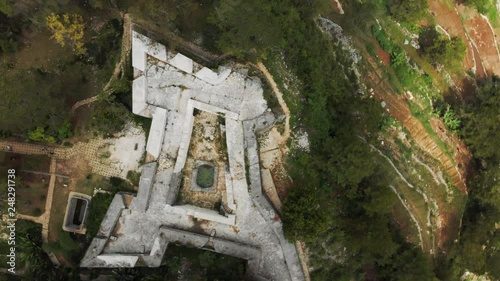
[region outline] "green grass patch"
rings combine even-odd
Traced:
[[[101,223],[113,199],[114,195],[110,194],[98,193],[92,199],[89,210],[87,221],[86,223],[87,231],[86,235],[91,238],[95,237],[99,229]]]
[[[131,185],[137,186],[139,185],[141,173],[135,171],[130,170],[127,174],[127,179],[133,184]]]
[[[149,136],[150,128],[151,127],[152,119],[150,118],[148,118],[134,114],[133,115],[133,121],[144,130],[146,138],[146,143]]]

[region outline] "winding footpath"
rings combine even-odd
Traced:
[[[258,62],[257,65],[258,69],[263,73],[266,79],[269,83],[283,111],[285,115],[285,130],[280,141],[280,147],[284,152],[285,156],[289,150],[287,146],[287,142],[290,137],[290,127],[289,123],[290,117],[290,111],[283,98],[283,94],[282,94],[272,76],[268,70],[262,62]]]
[[[266,79],[269,83],[279,103],[281,108],[285,115],[285,128],[284,132],[281,136],[281,140],[279,142],[279,146],[284,156],[290,151],[287,145],[288,140],[290,137],[290,127],[289,123],[290,117],[290,111],[283,98],[283,95],[279,88],[277,84],[268,70],[262,62],[258,62],[257,67],[264,75]],[[304,276],[307,281],[311,281],[306,250],[306,244],[300,241],[296,241],[295,245],[299,258]],[[279,201],[279,205],[281,206],[281,202],[278,196],[275,198]]]

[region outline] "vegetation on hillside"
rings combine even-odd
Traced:
[[[370,266],[380,279],[401,280],[415,277],[419,280],[430,280],[433,275],[431,262],[419,249],[412,245],[404,242],[392,224],[389,211],[395,200],[395,196],[380,176],[374,156],[368,145],[359,136],[363,136],[369,142],[379,128],[381,113],[377,104],[357,93],[356,79],[352,70],[345,67],[351,64],[350,58],[324,36],[314,22],[314,10],[307,5],[296,5],[291,2],[281,1],[279,9],[269,6],[259,8],[259,13],[269,9],[265,17],[276,17],[281,24],[274,40],[280,47],[286,63],[301,82],[301,104],[295,113],[310,137],[311,152],[294,151],[288,162],[294,185],[283,206],[284,234],[291,240],[299,239],[307,242],[314,256],[311,266],[316,269],[312,274],[313,280],[330,280],[334,276],[339,280],[361,278]],[[218,41],[222,48],[228,42],[243,42],[250,44],[248,35],[237,33]],[[250,55],[264,56],[275,50],[272,45]],[[402,265],[410,262],[414,271]],[[338,256],[338,260],[325,258],[332,255]],[[235,21],[232,26],[240,26]],[[219,1],[220,6],[225,1]]]
[[[113,82],[108,92],[100,93],[111,74],[120,44],[121,26],[116,11],[130,11],[164,28],[168,28],[220,53],[228,53],[242,60],[269,61],[281,56],[288,69],[299,81],[299,96],[286,96],[285,99],[294,100],[293,113],[296,125],[307,132],[310,140],[310,152],[292,151],[288,160],[288,166],[294,185],[283,205],[284,232],[289,240],[304,240],[310,249],[313,280],[348,280],[372,277],[381,280],[456,280],[465,269],[499,278],[498,231],[494,226],[499,220],[498,182],[500,157],[497,146],[500,85],[498,77],[484,82],[475,102],[462,109],[444,107],[439,111],[448,127],[460,133],[474,151],[479,169],[477,178],[473,182],[459,240],[447,256],[437,255],[435,263],[415,245],[409,244],[398,230],[390,211],[397,199],[388,186],[388,181],[368,144],[376,141],[379,129],[385,125],[380,106],[361,92],[351,58],[340,48],[335,39],[329,40],[314,21],[317,15],[331,5],[330,0],[304,1],[237,1],[229,0],[121,1],[89,0],[90,7],[71,1],[48,0],[36,3],[22,11],[16,11],[13,0],[0,0],[0,55],[4,59],[0,67],[1,118],[0,129],[3,135],[44,142],[59,142],[72,135],[70,108],[77,100],[99,94],[99,100],[92,106],[89,124],[96,134],[110,136],[130,120],[132,73],[125,73],[122,78]],[[434,28],[416,27],[416,22],[426,16],[427,0],[376,0],[371,1],[345,1],[346,16],[342,25],[348,30],[361,31],[373,36],[372,53],[376,42],[389,54],[395,87],[426,97],[440,93],[433,93],[437,79],[429,74],[435,69],[420,71],[417,61],[427,64],[436,62],[451,69],[461,62],[466,48],[459,38],[448,39]],[[243,271],[240,261],[205,253],[183,257],[183,249],[179,255],[168,259],[166,267],[146,272],[141,269],[112,271],[113,278],[174,278],[182,267],[180,261],[203,268],[200,272],[182,271],[189,276],[202,279],[239,280]],[[22,67],[17,58],[27,47],[22,39],[30,29],[39,36],[53,37],[61,44],[69,44],[73,49],[70,53],[56,45],[61,54],[48,64],[35,62],[30,68]],[[88,237],[95,236],[112,196],[98,193],[91,202],[88,225]],[[414,49],[413,56],[391,29],[395,24],[388,16],[420,34],[421,58]],[[33,264],[39,263],[28,276],[38,276],[52,281],[60,272],[47,268],[47,261],[38,240],[31,244]],[[59,243],[43,246],[48,251],[75,251],[75,239],[63,234]],[[131,188],[122,181],[111,179],[108,184],[112,192]],[[102,12],[110,14],[100,23],[92,25],[89,15]],[[65,20],[65,15],[78,15],[72,19]]]
[[[494,25],[499,24],[497,23],[498,17],[498,11],[496,6],[497,0],[463,0],[464,4],[469,5],[475,8],[479,12],[482,14],[486,15],[489,19]]]
[[[466,51],[466,47],[461,38],[455,37],[448,38],[447,36],[437,31],[435,27],[426,27],[421,29],[419,36],[419,41],[423,54],[433,63],[437,63],[451,67],[461,64],[465,56]]]
[[[71,1],[45,1],[41,7],[36,4],[15,6],[12,1],[2,1],[0,16],[0,53],[2,60],[0,67],[0,93],[5,101],[0,104],[1,117],[0,128],[7,135],[38,142],[59,142],[73,135],[74,116],[70,116],[71,105],[79,100],[99,93],[110,75],[110,69],[114,66],[117,50],[120,46],[121,26],[118,19],[114,19],[113,13],[107,18],[100,19],[103,27],[98,29],[90,29],[89,11]],[[36,46],[40,45],[40,50],[29,50],[30,45]],[[53,38],[60,46],[48,41],[49,37]],[[60,47],[68,44],[70,48]]]
[[[425,14],[428,8],[427,0],[389,0],[387,4],[389,8],[390,13],[396,20],[404,22],[414,22],[421,19]]]
[[[444,262],[448,266],[439,268],[440,278],[454,280],[463,274],[463,268],[478,274],[488,274],[492,280],[500,280],[500,255],[498,249],[500,245],[500,230],[498,226],[500,219],[500,184],[498,180],[500,176],[500,151],[498,147],[499,131],[498,119],[500,115],[500,78],[494,76],[482,81],[474,101],[466,105],[459,115],[463,125],[460,131],[461,135],[470,146],[474,154],[478,170],[475,178],[471,180],[469,198],[463,219],[460,239]]]

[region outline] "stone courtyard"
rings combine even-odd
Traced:
[[[136,77],[133,84],[133,113],[153,119],[146,148],[150,161],[143,166],[137,197],[119,193],[115,196],[104,218],[97,236],[93,240],[81,262],[81,267],[111,267],[160,266],[169,243],[188,245],[247,260],[247,275],[256,280],[305,280],[295,246],[284,238],[281,221],[271,205],[263,194],[256,132],[266,131],[272,128],[275,118],[267,107],[260,80],[246,75],[246,70],[221,67],[216,71],[203,67],[182,54],[173,52],[137,32],[132,32],[132,63]],[[192,189],[193,173],[199,161],[211,162],[216,170],[213,193]],[[214,202],[205,205],[186,200],[179,205],[179,197],[183,198],[187,194],[201,194],[198,201],[204,202],[203,196],[215,195],[215,201],[220,200],[220,207],[206,208]]]

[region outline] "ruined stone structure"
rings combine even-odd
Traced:
[[[112,267],[159,266],[169,243],[180,243],[247,260],[247,273],[253,280],[305,280],[294,244],[288,242],[283,236],[282,223],[262,192],[258,148],[255,132],[271,128],[275,120],[264,99],[260,80],[246,75],[244,70],[234,70],[223,66],[215,71],[202,66],[181,54],[172,52],[163,46],[138,33],[133,31],[132,48],[132,63],[136,76],[133,85],[133,113],[153,119],[146,149],[151,162],[144,165],[137,195],[116,194],[96,235],[81,262],[81,267]],[[215,114],[224,119],[225,143],[227,150],[227,161],[222,169],[225,188],[220,210],[210,210],[191,205],[177,205],[176,201],[188,154],[190,140],[193,132],[193,113],[194,109]]]
[[[84,225],[87,217],[88,211],[88,207],[91,200],[90,196],[80,193],[74,192],[70,192],[66,209],[65,213],[65,217],[62,228],[66,231],[78,233],[83,234],[87,231]]]

